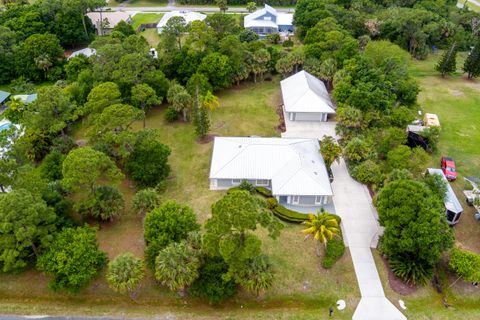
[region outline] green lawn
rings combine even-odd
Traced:
[[[167,6],[168,2],[168,0],[130,0],[126,5],[126,7],[160,7]],[[121,4],[114,1],[115,0],[110,0],[109,6],[115,7],[120,5]]]
[[[142,24],[158,23],[160,21],[164,14],[162,13],[138,13],[133,16],[132,21],[132,26],[135,30]]]
[[[4,313],[57,313],[101,315],[112,314],[135,316],[165,314],[173,311],[182,318],[198,317],[207,319],[230,317],[235,318],[283,319],[318,319],[319,314],[328,315],[328,307],[340,298],[345,299],[348,306],[345,311],[336,313],[336,319],[350,319],[360,296],[352,263],[348,252],[328,271],[321,268],[319,259],[315,254],[314,241],[303,242],[300,225],[287,224],[277,240],[269,239],[263,231],[257,232],[263,243],[263,250],[271,256],[277,275],[273,288],[259,301],[242,291],[234,300],[215,308],[191,299],[183,300],[156,284],[150,274],[144,282],[137,302],[133,303],[126,298],[112,292],[108,287],[102,275],[87,288],[74,295],[50,292],[46,287],[47,280],[43,275],[33,270],[12,275],[0,275],[0,310]],[[179,122],[172,124],[165,123],[163,117],[165,109],[161,107],[148,112],[147,127],[159,129],[160,140],[172,148],[170,160],[172,171],[166,192],[161,196],[162,200],[173,199],[192,207],[202,223],[209,217],[211,204],[223,195],[223,191],[210,191],[208,177],[212,147],[212,143],[198,144],[192,125]],[[237,136],[280,136],[275,127],[279,124],[275,109],[281,102],[278,79],[234,87],[219,94],[221,107],[212,112],[212,134],[224,136],[232,135]],[[127,202],[125,213],[119,220],[101,225],[98,235],[101,248],[107,252],[110,258],[127,251],[142,257],[144,248],[142,229],[142,217],[132,213],[129,209],[135,187],[125,180],[121,186]],[[76,139],[81,138],[85,131],[82,127],[75,132]],[[141,122],[134,124],[135,129],[141,129]]]

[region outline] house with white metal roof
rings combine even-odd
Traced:
[[[157,29],[158,33],[161,33],[169,20],[173,17],[182,17],[185,21],[186,25],[194,21],[201,21],[205,20],[206,16],[206,15],[201,13],[185,10],[181,10],[183,11],[173,11],[165,13],[157,25]]]
[[[458,223],[461,215],[463,212],[463,208],[458,199],[454,191],[450,185],[442,170],[434,168],[427,168],[427,174],[436,174],[441,176],[446,183],[447,189],[445,195],[444,202],[446,213],[447,221],[449,225],[454,225]]]
[[[328,121],[328,115],[336,113],[328,92],[323,82],[312,75],[305,71],[301,71],[281,81],[281,87],[285,116],[292,121]]]
[[[244,28],[252,31],[258,34],[262,38],[269,34],[276,33],[286,33],[288,34],[293,33],[293,14],[287,13],[279,13],[272,7],[266,4],[265,4],[264,8],[256,11],[244,17]]]
[[[217,190],[228,189],[239,185],[245,180],[256,186],[266,187],[272,191],[272,195],[277,199],[280,204],[301,207],[321,207],[331,204],[333,193],[325,164],[320,152],[319,142],[315,139],[264,138],[250,137],[216,137],[214,142],[210,174],[210,190]]]
[[[95,54],[96,54],[96,50],[93,48],[87,48],[89,47],[85,48],[72,52],[68,58],[66,59],[69,60],[77,56],[82,55],[83,55],[88,58],[89,57]]]

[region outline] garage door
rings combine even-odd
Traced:
[[[295,113],[295,121],[322,121],[322,113]]]

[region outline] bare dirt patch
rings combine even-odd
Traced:
[[[418,286],[412,286],[406,283],[401,279],[396,276],[392,271],[387,261],[384,256],[380,256],[385,266],[388,273],[388,280],[390,288],[397,293],[401,295],[406,296],[410,295],[414,293],[418,290]]]
[[[457,97],[465,96],[465,95],[462,91],[454,89],[448,89],[450,94]]]
[[[275,127],[275,130],[278,132],[284,132],[286,131],[286,127],[285,122],[283,110],[283,105],[279,104],[276,108],[276,112],[279,117],[279,125]]]
[[[206,144],[212,142],[216,136],[219,136],[216,134],[208,134],[203,137],[197,138],[197,143],[202,144]]]

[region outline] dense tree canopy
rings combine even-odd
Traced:
[[[236,281],[241,283],[241,279],[238,272],[243,269],[248,261],[257,257],[261,254],[261,240],[253,233],[259,225],[267,229],[269,234],[272,238],[276,238],[283,226],[272,214],[266,211],[263,203],[259,203],[259,200],[246,191],[235,191],[228,194],[212,205],[212,217],[205,224],[205,233],[203,243],[203,248],[209,255],[222,257],[229,267],[228,273],[228,277],[233,277]]]
[[[44,201],[39,197],[25,190],[19,189],[0,196],[0,267],[3,272],[15,271],[25,267],[39,255],[41,251],[48,248],[52,241],[54,233],[56,230],[56,216],[53,209],[48,207]]]
[[[106,254],[99,250],[96,238],[96,230],[88,227],[80,227],[76,228],[66,228],[56,235],[54,240],[47,250],[38,260],[37,265],[40,270],[52,277],[48,286],[54,290],[60,290],[62,289],[75,292],[89,283],[98,273],[104,266],[107,260]]]
[[[427,186],[420,182],[409,180],[398,180],[390,183],[383,188],[378,195],[376,203],[379,215],[380,224],[385,228],[384,234],[381,239],[380,248],[387,256],[395,273],[406,280],[416,283],[422,283],[428,280],[433,274],[433,268],[440,258],[442,252],[450,248],[453,244],[453,234],[446,222],[445,209],[441,200],[431,192]]]

